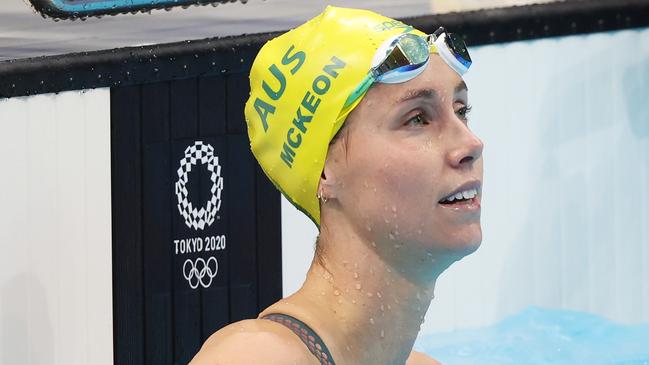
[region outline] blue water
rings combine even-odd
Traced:
[[[539,365],[543,364],[564,365],[586,364],[591,365],[649,365],[649,323],[638,325],[622,325],[614,323],[596,315],[580,312],[531,307],[492,326],[478,329],[439,333],[420,336],[415,345],[415,350],[427,353],[445,365]]]

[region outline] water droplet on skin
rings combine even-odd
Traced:
[[[375,242],[373,241],[371,241],[371,243],[372,247],[376,248],[377,246]]]
[[[386,217],[384,217],[384,222],[387,224],[391,223],[390,222],[390,220]]]
[[[374,324],[374,320],[375,319],[371,318],[369,320],[372,325]]]
[[[395,249],[399,249],[404,245],[400,244],[395,244],[394,247]]]
[[[355,287],[357,290],[361,290],[362,286],[360,283],[356,283]]]
[[[393,271],[389,268],[386,268],[387,272],[390,273]]]
[[[382,329],[380,333],[380,337],[383,338],[385,337],[385,333],[383,329]]]
[[[397,210],[397,208],[394,204],[391,208],[393,213],[394,211],[396,214]]]
[[[391,305],[389,304],[387,304],[387,309],[390,310],[391,310]]]
[[[353,299],[351,300],[352,304],[356,304],[356,300]]]
[[[368,292],[365,294],[369,297],[372,297],[374,295],[370,292]]]
[[[390,240],[394,240],[395,239],[395,235],[391,232],[390,231],[389,236]]]
[[[376,294],[378,298],[382,298],[382,294],[379,292],[376,293]]]
[[[369,226],[366,226],[366,230],[369,232],[373,231],[372,230],[371,226],[367,225]]]
[[[321,295],[324,296],[326,293],[323,291],[321,291]]]
[[[338,290],[334,290],[334,294],[335,296],[339,296],[340,295],[340,291]]]
[[[380,310],[383,312],[385,309],[383,304],[380,305]]]
[[[359,275],[357,272],[354,272],[353,275],[355,279],[358,279]]]
[[[343,304],[341,303],[343,302],[341,298],[339,298],[338,301],[339,304]]]

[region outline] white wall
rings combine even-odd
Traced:
[[[485,143],[482,217],[483,243],[479,250],[451,268],[438,281],[436,297],[427,315],[422,331],[429,332],[488,325],[529,305],[579,310],[599,314],[621,323],[649,322],[649,152],[649,29],[643,29],[477,47],[471,49],[474,65],[466,78],[473,110],[469,125]],[[299,288],[313,253],[315,227],[288,203],[283,201],[284,290],[287,295]]]
[[[0,364],[113,364],[110,166],[110,101],[108,88],[83,92],[69,92],[22,98],[0,99],[0,241]]]

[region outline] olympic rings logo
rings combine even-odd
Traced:
[[[221,176],[221,167],[218,162],[218,156],[214,156],[214,148],[209,144],[205,144],[201,141],[196,141],[193,145],[186,148],[184,157],[180,161],[180,166],[177,172],[178,180],[175,184],[175,191],[178,202],[177,207],[180,213],[183,217],[187,226],[196,230],[205,228],[213,223],[221,205],[221,193],[223,189],[223,179]],[[188,174],[193,169],[191,168],[199,163],[206,166],[210,174],[210,179],[212,183],[211,190],[211,196],[207,203],[207,205],[198,209],[188,200],[188,192],[186,186],[188,179]]]
[[[197,258],[194,262],[190,259],[185,260],[183,267],[183,274],[192,289],[197,289],[199,285],[207,289],[211,284],[218,271],[218,263],[216,257],[211,257],[206,261],[202,258]]]

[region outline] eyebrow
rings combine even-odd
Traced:
[[[420,98],[427,99],[435,99],[438,95],[436,90],[429,88],[425,88],[423,89],[411,89],[405,92],[405,94],[397,100],[397,104],[416,99]],[[462,91],[468,91],[468,88],[464,80],[460,80],[458,84],[454,89],[454,93],[456,94]]]
[[[437,97],[437,92],[433,89],[427,88],[422,89],[411,89],[404,93],[404,95],[397,100],[397,104],[401,103],[415,99],[421,98],[428,99],[433,99]]]

